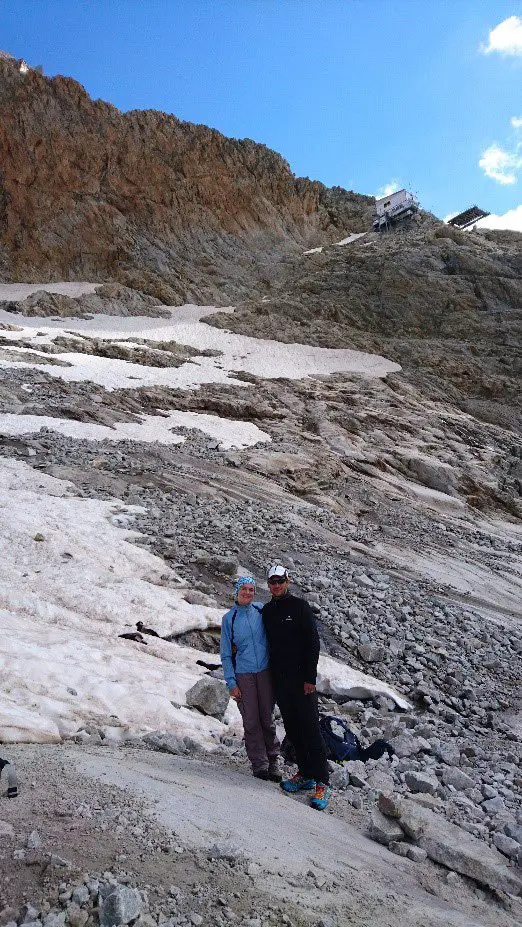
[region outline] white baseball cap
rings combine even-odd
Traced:
[[[281,577],[287,579],[288,577],[288,571],[281,563],[275,563],[270,566],[268,570],[267,577],[269,579],[273,577]]]

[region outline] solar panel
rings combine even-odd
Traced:
[[[475,205],[470,207],[448,221],[449,224],[459,229],[464,229],[478,221],[480,219],[489,215],[491,213],[484,211]]]

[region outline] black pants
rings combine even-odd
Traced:
[[[302,682],[274,680],[276,698],[282,717],[286,733],[294,747],[299,771],[305,778],[312,778],[325,784],[329,783],[329,773],[326,749],[319,725],[318,702],[317,694],[304,695]]]

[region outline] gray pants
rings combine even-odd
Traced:
[[[241,699],[238,705],[243,721],[246,752],[251,763],[254,774],[265,769],[275,770],[280,751],[273,719],[273,711],[275,702],[270,672],[268,669],[257,673],[236,674],[237,684],[241,691]]]

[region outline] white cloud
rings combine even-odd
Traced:
[[[522,129],[522,117],[512,117],[510,121],[511,122],[511,126],[516,130]]]
[[[516,183],[518,178],[518,172],[522,167],[521,144],[517,145],[514,151],[507,151],[496,144],[493,144],[485,150],[479,162],[479,166],[483,169],[484,174],[502,185],[510,185]]]
[[[376,198],[380,198],[385,196],[389,196],[400,189],[399,183],[395,180],[392,180],[391,182],[379,188],[375,194]]]
[[[504,56],[522,56],[522,19],[514,15],[499,23],[489,34],[489,45],[480,47],[484,54],[498,53]]]
[[[522,204],[500,215],[492,214],[479,221],[477,224],[479,228],[502,229],[507,229],[522,232]]]

